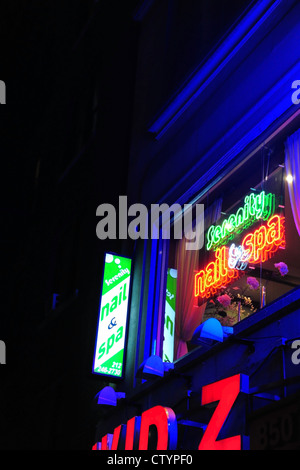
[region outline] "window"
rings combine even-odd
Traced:
[[[204,245],[199,251],[185,251],[185,240],[170,240],[167,271],[163,342],[161,354],[164,361],[172,362],[182,357],[196,347],[191,340],[195,330],[201,323],[210,318],[217,318],[223,326],[232,326],[250,316],[300,284],[300,264],[299,235],[296,227],[289,188],[293,178],[288,179],[282,142],[276,150],[264,149],[254,157],[250,158],[237,168],[233,169],[198,202],[205,204],[204,227]]]

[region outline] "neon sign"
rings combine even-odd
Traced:
[[[221,287],[227,285],[240,276],[240,272],[238,270],[232,269],[228,267],[228,255],[229,249],[225,246],[221,247],[223,248],[218,248],[215,254],[215,261],[210,262],[206,267],[198,272],[195,276],[195,282],[194,291],[195,297],[200,296],[204,298],[208,298],[211,296],[216,294]]]
[[[233,243],[229,249],[229,255],[228,264],[229,268],[245,270],[249,262],[253,264],[267,261],[279,248],[285,248],[285,218],[278,215],[275,215],[270,218],[266,225],[261,225],[259,229],[254,231],[256,232],[247,234],[244,238],[241,245],[237,247]]]
[[[222,244],[228,243],[233,237],[252,225],[259,220],[267,220],[274,214],[275,208],[275,195],[271,193],[267,194],[263,191],[258,194],[252,192],[244,198],[244,206],[239,208],[235,214],[231,214],[228,218],[223,221],[222,225],[212,226],[208,229],[206,248],[208,250],[215,249]]]
[[[97,337],[94,359],[93,372],[99,374],[115,377],[121,377],[123,372],[123,368],[128,305],[131,269],[131,260],[126,258],[107,253],[105,257],[105,262],[102,291],[100,306]]]
[[[217,407],[208,425],[197,450],[241,450],[243,446],[243,436],[239,435],[220,440],[217,440],[218,435],[234,404],[240,392],[249,393],[249,381],[247,376],[240,374],[236,375],[205,386],[202,389],[201,405],[208,405],[218,401]]]
[[[247,234],[243,239],[241,245],[237,248],[233,243],[229,249],[225,246],[217,249],[215,253],[215,261],[211,262],[203,269],[198,272],[195,276],[195,285],[194,292],[196,297],[208,298],[213,295],[215,295],[222,286],[226,286],[241,275],[241,270],[245,269],[248,263],[255,264],[267,261],[280,248],[285,248],[285,219],[283,216],[273,215],[266,224],[263,224],[253,232]]]
[[[254,264],[267,261],[280,247],[285,248],[285,218],[278,215],[275,215],[270,218],[266,225],[262,225],[252,233],[247,234],[242,241],[242,245],[244,253],[241,261],[247,261]]]
[[[174,412],[171,408],[160,406],[155,406],[142,413],[141,417],[134,417],[127,421],[127,425],[120,425],[114,429],[113,434],[107,434],[101,438],[101,442],[94,443],[93,450],[132,450],[136,449],[141,450],[148,450],[149,446],[149,431],[151,426],[155,426],[157,431],[156,450],[174,450],[177,448],[178,434],[178,428],[176,416]],[[218,440],[218,436],[224,424],[233,408],[237,398],[240,393],[249,393],[249,381],[248,377],[242,374],[238,374],[207,385],[202,388],[201,406],[205,406],[218,402],[214,412],[206,428],[198,446],[198,450],[241,450],[250,446],[246,437],[242,435],[238,435]]]

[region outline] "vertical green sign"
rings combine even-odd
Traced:
[[[98,327],[94,359],[93,372],[104,375],[116,377],[121,377],[123,373],[124,363],[124,355],[128,307],[128,301],[130,284],[131,268],[131,260],[127,258],[108,253],[106,253],[105,258],[104,274],[100,304]]]
[[[176,297],[177,275],[177,270],[172,268],[168,268],[167,275],[166,297],[165,308],[164,338],[163,345],[163,361],[168,362],[173,362],[174,358],[174,349],[175,327],[175,315]]]

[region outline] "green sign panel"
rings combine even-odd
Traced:
[[[126,331],[131,270],[131,260],[123,257],[107,253],[105,259],[104,273],[100,306],[96,344],[93,369],[94,373],[115,377],[122,377],[124,365],[124,354]]]
[[[165,317],[164,330],[163,353],[163,362],[173,362],[174,358],[174,349],[175,327],[175,313],[176,297],[177,275],[177,270],[172,268],[168,268],[167,275],[166,299],[165,306]]]

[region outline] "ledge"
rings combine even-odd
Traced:
[[[247,339],[247,335],[260,328],[275,321],[275,320],[292,312],[297,308],[300,308],[300,286],[291,291],[245,319],[233,326],[234,332],[232,336],[233,342],[235,338],[239,338],[239,334],[242,333],[243,338]],[[207,351],[200,348],[195,349],[185,356],[176,361],[174,370],[175,372],[191,366],[201,358],[202,361],[205,358],[216,354],[224,348],[232,345],[231,336],[230,336],[222,343],[217,343]]]

